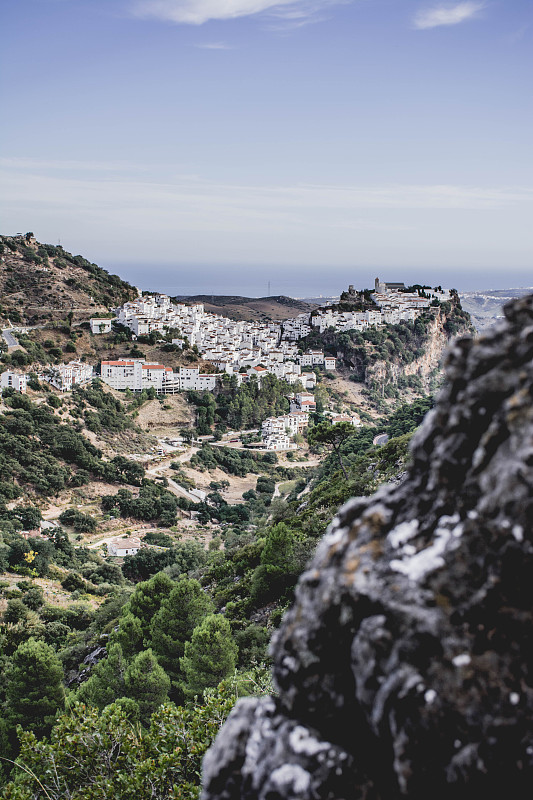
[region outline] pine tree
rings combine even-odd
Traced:
[[[60,663],[52,648],[44,642],[31,638],[19,646],[13,656],[6,689],[6,712],[12,726],[19,724],[33,730],[37,736],[41,736],[49,731],[58,710],[64,707],[63,671]]]
[[[146,724],[150,716],[161,704],[167,700],[170,687],[170,680],[164,670],[158,663],[153,650],[149,649],[138,654],[126,670],[125,677],[125,695],[139,704],[140,720]]]
[[[176,585],[153,619],[150,627],[151,645],[161,664],[171,679],[174,691],[181,676],[180,659],[184,654],[186,642],[190,640],[195,629],[207,615],[214,610],[212,601],[203,591],[197,580],[182,578]]]
[[[159,572],[148,580],[138,584],[127,605],[124,611],[129,611],[140,620],[142,636],[148,647],[150,638],[149,631],[152,618],[158,611],[163,601],[167,598],[174,586],[174,583],[170,577],[163,572]]]
[[[180,660],[185,679],[184,687],[185,693],[189,698],[199,695],[207,688],[217,686],[222,680],[233,672],[236,665],[238,650],[232,637],[229,623],[226,618],[220,615],[212,614],[204,619],[200,626],[195,629],[191,641],[185,644],[185,654]]]
[[[125,657],[128,658],[143,650],[143,627],[140,619],[129,611],[128,606],[124,608],[120,618],[118,628],[111,633],[110,640],[113,643],[119,644]]]
[[[102,709],[125,694],[125,679],[126,665],[121,647],[118,643],[109,645],[107,657],[98,663],[89,679],[82,684],[76,694],[75,700]]]

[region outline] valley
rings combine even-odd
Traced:
[[[372,291],[343,293],[339,303],[322,308],[283,298],[260,299],[194,297],[189,304],[157,295],[143,295],[83,259],[29,240],[10,242],[3,238],[4,291],[0,304],[5,334],[0,356],[0,623],[2,669],[7,677],[0,691],[5,717],[0,730],[3,746],[12,756],[28,752],[26,735],[56,736],[64,723],[95,732],[111,712],[119,727],[133,723],[145,732],[158,714],[211,715],[214,733],[240,693],[263,691],[268,684],[268,643],[292,597],[296,582],[340,504],[354,496],[368,496],[386,481],[401,482],[408,462],[410,437],[430,408],[441,378],[441,355],[451,336],[471,329],[458,297],[436,287],[404,287],[401,292],[381,284],[373,302]],[[41,675],[36,685],[27,677],[24,691],[47,692],[39,717],[22,701],[16,677],[23,661],[26,676]],[[187,733],[197,762],[212,738],[205,728],[190,728]],[[175,781],[187,783],[184,758],[175,750],[169,769]],[[29,280],[35,268],[48,270],[53,289]],[[186,797],[198,797],[198,773],[194,773]],[[138,780],[142,766],[133,758],[131,780]],[[217,717],[212,703],[224,709]],[[169,779],[164,769],[156,780]]]

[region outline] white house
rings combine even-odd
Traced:
[[[338,414],[331,417],[331,423],[333,425],[346,422],[349,423],[355,427],[360,427],[362,424],[360,417],[356,414],[352,416],[345,414]]]
[[[112,326],[112,319],[108,318],[91,318],[89,321],[92,334],[102,334],[111,332]]]
[[[181,390],[211,391],[215,389],[217,381],[220,377],[218,373],[208,374],[200,373],[199,367],[180,367],[179,372],[179,380]]]
[[[27,385],[27,377],[25,374],[6,371],[0,375],[0,388],[11,388],[20,393],[26,393]]]
[[[300,379],[303,386],[307,389],[315,389],[317,382],[317,378],[314,372],[307,373],[306,372],[301,374]]]
[[[297,444],[291,441],[287,434],[270,434],[264,441],[265,445],[265,449],[272,451],[280,451],[293,450],[297,449]]]
[[[304,392],[300,392],[296,394],[295,399],[297,405],[299,409],[304,412],[316,412],[316,403],[313,395],[309,393]]]
[[[118,538],[108,543],[108,554],[112,556],[121,557],[137,554],[141,548],[141,540],[135,536],[130,538]]]

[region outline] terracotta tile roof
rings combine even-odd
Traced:
[[[134,366],[134,362],[132,361],[101,361],[102,365],[117,366]]]

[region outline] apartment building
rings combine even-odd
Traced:
[[[309,393],[305,392],[300,392],[295,395],[295,402],[298,410],[309,413],[316,411],[316,402],[313,395]]]
[[[173,394],[183,390],[212,391],[216,386],[219,374],[208,374],[200,373],[199,367],[180,367],[179,372],[174,373],[172,368],[156,363],[147,363],[142,359],[128,359],[130,360],[106,361],[101,361],[101,378],[103,382],[115,389],[120,390],[130,389],[131,391],[138,392],[153,387],[158,394]]]
[[[296,450],[299,446],[290,440],[290,437],[286,434],[279,433],[281,434],[273,434],[264,438],[264,445],[266,450],[273,451],[279,451]]]
[[[15,391],[21,393],[26,393],[27,389],[27,378],[26,374],[13,372],[8,370],[0,375],[0,388],[11,388]]]
[[[157,393],[163,393],[167,375],[172,373],[172,369],[156,363],[145,363],[144,359],[132,359],[128,360],[101,361],[101,380],[114,389],[121,390],[129,389],[136,392],[153,387]]]

